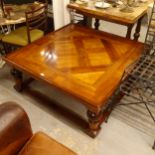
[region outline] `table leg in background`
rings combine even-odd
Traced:
[[[131,33],[133,26],[133,24],[131,24],[127,26],[127,31],[126,38],[131,39]]]
[[[144,16],[143,16],[138,20],[136,28],[134,35],[134,40],[136,40],[137,41],[140,35],[141,26],[141,22]]]

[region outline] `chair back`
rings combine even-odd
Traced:
[[[36,9],[31,8],[33,9],[30,11],[25,12],[26,20],[27,31],[28,39],[28,43],[31,43],[31,38],[30,34],[32,30],[37,29],[39,29],[45,32],[43,33],[46,33],[47,29],[47,4],[42,4],[44,5]]]

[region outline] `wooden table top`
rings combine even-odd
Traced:
[[[1,26],[6,25],[17,24],[22,23],[26,21],[25,14],[26,11],[30,11],[35,8],[35,9],[42,6],[44,4],[37,2],[33,2],[35,3],[31,3],[19,5],[13,5],[9,4],[4,6],[7,17],[2,17],[1,13],[2,14],[1,9],[0,12],[0,24]]]
[[[76,25],[68,25],[60,29],[51,33],[35,42],[12,53],[3,58],[5,61],[16,68],[27,73],[36,79],[43,81],[52,86],[54,86],[60,90],[80,100],[83,104],[92,109],[97,111],[101,109],[105,105],[105,101],[110,97],[120,81],[124,70],[131,63],[137,58],[143,49],[143,44],[141,43],[130,40],[113,35],[107,33],[94,30],[84,27]]]
[[[112,7],[112,6],[108,8],[104,9],[96,8],[95,5],[95,0],[93,1],[89,1],[87,6],[80,5],[74,2],[67,5],[67,7],[71,9],[75,9],[77,12],[88,16],[88,15],[99,19],[110,21],[117,23],[124,24],[134,24],[140,18],[145,14],[147,13],[147,9],[149,4],[153,2],[152,0],[149,0],[144,3],[140,3],[138,7],[133,7],[133,10],[135,10],[131,13],[127,13],[120,11],[120,7],[122,6],[115,8],[117,7]]]

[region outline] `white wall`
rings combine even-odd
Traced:
[[[66,7],[66,6],[69,2],[71,0],[53,0],[53,12],[54,22],[54,26],[55,30],[69,23],[70,21],[69,13]]]

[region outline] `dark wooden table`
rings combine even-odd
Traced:
[[[143,44],[135,41],[130,40],[120,37],[81,26],[72,24],[64,27],[56,31],[49,34],[29,45],[11,53],[2,59],[6,60],[5,61],[16,69],[14,76],[16,81],[15,88],[19,91],[23,89],[23,83],[22,74],[23,72],[29,75],[33,78],[37,80],[42,81],[47,84],[56,88],[80,101],[86,107],[87,111],[88,120],[89,128],[88,134],[95,138],[100,128],[101,123],[104,121],[106,112],[105,108],[107,105],[107,101],[114,91],[118,85],[121,80],[122,75],[126,67],[136,59],[138,58],[143,48]]]
[[[147,2],[139,4],[139,7],[135,7],[133,8],[133,12],[129,13],[124,12],[120,11],[120,8],[112,7],[105,9],[96,8],[95,5],[95,1],[90,1],[89,0],[88,5],[85,6],[77,4],[74,2],[67,5],[67,6],[70,10],[71,11],[84,15],[84,22],[86,25],[87,21],[87,17],[95,18],[95,29],[98,29],[100,24],[99,25],[99,20],[103,20],[126,26],[127,26],[127,29],[126,38],[131,38],[131,32],[134,25],[134,24],[138,23],[137,24],[134,35],[134,40],[138,40],[139,36],[140,36],[141,22],[143,18],[147,13],[147,10],[148,6],[152,1],[153,0],[148,0]]]

